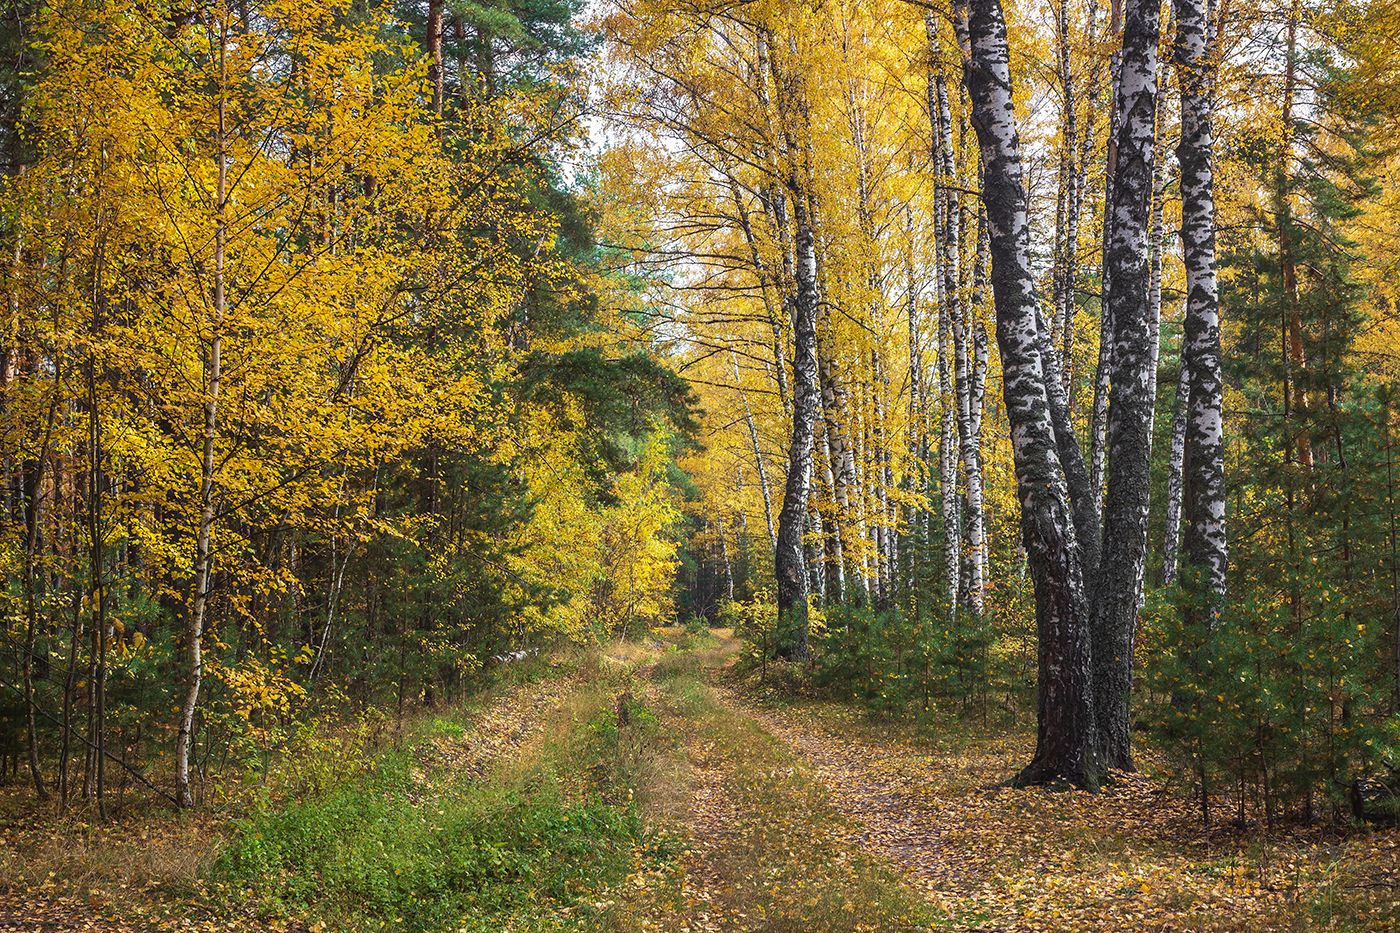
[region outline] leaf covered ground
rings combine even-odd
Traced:
[[[1120,776],[1101,794],[1010,789],[1000,784],[1030,747],[1026,733],[963,720],[937,727],[875,719],[850,705],[777,696],[732,671],[737,646],[729,637],[666,632],[490,693],[462,714],[425,720],[405,743],[330,790],[243,813],[172,817],[153,811],[103,825],[86,819],[19,818],[17,787],[7,793],[0,861],[0,930],[496,930],[1069,930],[1377,930],[1400,926],[1400,834],[1393,830],[1203,828],[1183,794],[1154,776],[1149,755],[1140,774]]]

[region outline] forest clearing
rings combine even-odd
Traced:
[[[0,0],[0,929],[369,931],[692,930],[1400,930],[1400,0]]]

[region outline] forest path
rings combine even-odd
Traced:
[[[850,843],[877,853],[929,891],[970,890],[979,874],[974,860],[951,848],[943,826],[949,817],[947,801],[929,792],[928,773],[940,764],[934,756],[897,737],[877,740],[792,708],[760,706],[735,689],[721,687],[716,691],[722,702],[741,715],[747,715],[807,764],[830,796],[835,809],[850,822]]]
[[[681,837],[679,896],[651,906],[641,928],[706,933],[713,931],[897,931],[931,929],[943,919],[889,862],[872,854],[811,770],[736,700],[734,691],[721,682],[740,646],[727,631],[690,637],[675,629],[664,631],[660,658],[637,669],[645,701],[656,717],[665,748],[656,749],[661,759],[673,761],[674,787],[664,808],[646,806],[643,813],[655,824]]]

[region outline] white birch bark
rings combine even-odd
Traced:
[[[1171,428],[1165,510],[1165,528],[1163,549],[1162,585],[1171,586],[1177,581],[1184,486],[1184,461],[1186,434],[1190,403],[1190,382],[1187,356],[1183,337]]]
[[[1187,276],[1183,365],[1189,369],[1189,414],[1186,420],[1185,560],[1201,575],[1207,606],[1206,624],[1213,625],[1225,595],[1228,550],[1226,526],[1220,316],[1216,270],[1213,161],[1213,96],[1211,49],[1211,17],[1207,0],[1176,0],[1177,31],[1174,54],[1181,94],[1181,135],[1177,150],[1180,167],[1183,215],[1181,233]]]

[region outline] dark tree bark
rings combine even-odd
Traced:
[[[443,0],[429,0],[426,25],[426,40],[429,56],[428,78],[433,88],[433,110],[440,117],[443,111],[445,79],[443,56]]]
[[[1098,786],[1100,774],[1095,752],[1091,649],[1086,596],[1064,470],[1060,463],[1047,390],[1047,373],[1042,355],[1043,336],[1029,260],[1030,235],[1019,140],[1015,122],[1004,17],[999,0],[972,0],[967,10],[970,55],[963,64],[984,165],[983,197],[989,224],[998,341],[1003,363],[1004,400],[1010,421],[1024,541],[1036,593],[1039,667],[1037,749],[1033,760],[1016,779],[1016,784],[1063,783],[1092,789]]]
[[[1123,46],[1117,80],[1117,160],[1105,266],[1109,284],[1107,312],[1112,325],[1111,383],[1107,430],[1107,484],[1103,513],[1103,543],[1094,599],[1096,712],[1100,756],[1105,767],[1131,769],[1129,710],[1134,642],[1141,600],[1147,545],[1150,492],[1150,460],[1156,384],[1156,328],[1151,306],[1148,243],[1156,151],[1157,79],[1161,5],[1154,0],[1132,0],[1125,7]]]

